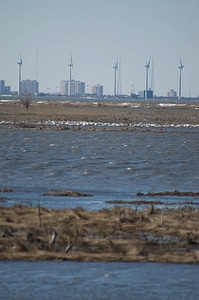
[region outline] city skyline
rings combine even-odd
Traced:
[[[183,71],[182,86],[182,97],[195,97],[199,96],[198,77],[199,62],[197,58],[199,47],[199,42],[197,38],[197,30],[199,23],[197,14],[199,7],[199,2],[195,0],[169,0],[165,2],[157,0],[107,0],[76,0],[72,1],[68,0],[37,0],[33,1],[17,0],[19,1],[10,0],[1,2],[0,18],[1,36],[0,78],[5,80],[7,84],[11,86],[13,90],[18,90],[18,63],[20,53],[23,61],[22,79],[38,80],[40,84],[40,91],[47,91],[56,92],[60,80],[69,80],[69,67],[71,52],[73,56],[72,78],[80,78],[85,81],[90,90],[93,85],[98,83],[104,86],[104,95],[113,95],[114,87],[114,73],[113,64],[121,58],[121,84],[122,94],[130,94],[132,87],[137,92],[145,89],[145,62],[150,57],[154,57],[154,94],[166,96],[170,88],[178,91],[179,77],[179,55],[186,67]]]
[[[127,94],[123,94],[118,92],[120,87],[119,88],[121,78],[119,78],[120,74],[121,63],[121,59],[115,63],[113,67],[114,71],[114,75],[113,94],[108,94],[111,96],[129,95],[134,94],[139,96],[144,95],[145,99],[149,98],[153,98],[153,96],[162,97],[166,97],[166,95],[157,95],[159,96],[153,94],[153,83],[154,79],[153,77],[154,73],[153,66],[151,71],[151,56],[148,62],[146,60],[145,65],[146,72],[145,75],[145,85],[144,89],[137,91],[137,95],[134,90]],[[94,86],[102,86],[99,84],[93,84],[91,87],[91,91],[85,90],[85,82],[81,82],[77,80],[72,79],[72,74],[71,70],[73,67],[72,56],[71,54],[71,59],[68,65],[69,69],[69,80],[63,79],[65,80],[60,80],[59,85],[59,92],[58,90],[58,86],[56,86],[56,91],[51,94],[57,94],[72,96],[77,95],[82,96],[85,94],[96,94],[92,92]],[[21,54],[18,63],[17,61],[18,66],[18,95],[21,96],[21,90],[22,92],[21,85],[23,81],[23,86],[29,85],[30,83],[34,85],[36,81],[38,84],[37,88],[30,88],[37,91],[35,94],[37,94],[39,89],[38,88],[39,84],[36,79],[30,80],[31,79],[22,79],[22,59]],[[182,85],[182,77],[181,72],[184,66],[180,57],[180,66],[178,66],[180,73],[178,84],[178,92],[179,93],[175,92],[179,99],[185,97],[181,95]],[[73,91],[71,94],[71,86],[72,82],[77,84],[80,83],[84,84],[83,90],[79,93],[74,92],[75,90],[79,90],[81,89],[73,86]],[[36,77],[37,79],[37,69],[38,53],[37,49],[36,58]],[[60,87],[63,82],[67,83],[68,87],[63,88]],[[49,88],[45,91],[39,91],[41,93],[51,93],[50,89]],[[10,89],[10,93],[16,93],[17,91]],[[169,89],[171,90],[166,92],[168,97],[169,92],[175,89]],[[67,93],[64,93],[60,90],[67,90]],[[148,83],[150,78],[150,84]],[[154,56],[153,58],[152,60],[154,60]],[[101,93],[100,91],[100,95],[102,95]],[[0,80],[3,81],[5,80]]]

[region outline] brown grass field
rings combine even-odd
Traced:
[[[160,106],[159,104],[149,103],[126,103],[108,102],[104,103],[92,102],[62,101],[31,101],[28,111],[26,109],[21,103],[20,101],[16,101],[12,101],[4,102],[0,101],[0,122],[4,121],[7,122],[13,122],[15,126],[20,127],[38,128],[43,130],[44,126],[35,124],[38,122],[44,122],[49,120],[58,121],[83,121],[106,122],[129,124],[136,124],[141,122],[146,123],[153,123],[161,125],[166,124],[166,125],[173,124],[192,124],[194,125],[199,123],[199,106],[190,104],[179,106]]]
[[[79,207],[74,209],[64,209],[58,210],[47,208],[38,207],[34,208],[25,206],[18,204],[11,208],[0,207],[0,260],[64,260],[87,261],[143,261],[171,263],[199,263],[199,209],[194,209],[190,206],[185,206],[178,209],[170,209],[166,210],[156,209],[155,206],[148,204],[144,210],[140,211],[137,207],[131,208],[127,208],[116,206],[111,209],[102,209],[99,211],[89,211]],[[53,231],[57,233],[56,239],[52,244],[51,240]]]

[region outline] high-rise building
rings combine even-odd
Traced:
[[[85,93],[85,82],[75,81],[75,95],[78,96],[83,96]]]
[[[60,94],[62,95],[69,96],[69,90],[70,92],[70,96],[84,96],[85,92],[85,82],[75,81],[76,80],[71,80],[71,92],[70,89],[70,81],[66,80],[62,80],[61,82],[60,80]]]
[[[5,92],[5,81],[4,80],[0,80],[0,94],[4,94]]]
[[[6,86],[5,84],[5,80],[0,80],[0,94],[5,94],[6,95],[11,94],[11,87],[10,86]]]
[[[97,97],[102,97],[103,95],[103,86],[99,84],[95,84],[97,85],[92,86],[92,94],[96,96]]]
[[[71,83],[70,84],[72,84],[70,85],[70,89],[69,89],[70,90],[70,94],[68,94],[68,96],[75,96],[75,80],[71,80]],[[71,90],[70,89],[71,89]]]
[[[63,80],[61,80],[60,83],[60,94],[63,95],[68,95],[69,89],[69,81]]]
[[[21,83],[20,88],[21,86],[21,92],[22,94],[28,92],[31,94],[38,94],[39,92],[39,82],[38,82],[35,80],[31,80],[27,79],[29,80],[22,80]]]

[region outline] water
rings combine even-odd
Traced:
[[[87,209],[97,209],[107,206],[106,200],[135,200],[144,199],[137,196],[138,192],[146,193],[178,190],[186,192],[190,191],[197,192],[199,185],[199,166],[198,153],[199,137],[198,130],[178,128],[161,132],[157,131],[129,132],[115,131],[111,132],[35,130],[12,129],[3,126],[0,130],[0,187],[8,187],[13,189],[13,193],[0,193],[0,197],[7,199],[2,205],[11,205],[21,202],[37,206],[39,200],[41,205],[56,208],[81,206]],[[62,190],[72,190],[92,194],[92,197],[58,197],[46,196],[42,194]],[[170,202],[191,200],[185,197],[158,197],[158,200]]]
[[[0,288],[1,298],[9,300],[14,299],[91,299],[137,299],[173,299],[198,299],[199,295],[198,279],[199,273],[199,268],[195,265],[178,265],[170,264],[170,265],[155,263],[102,263],[46,262],[0,262],[0,272],[1,282]]]
[[[87,209],[98,209],[109,206],[105,200],[132,200],[141,199],[136,195],[139,191],[144,193],[176,190],[183,191],[198,191],[199,183],[199,166],[198,153],[199,137],[197,128],[168,128],[161,131],[152,129],[138,132],[123,132],[119,130],[114,132],[30,130],[13,129],[8,126],[0,126],[0,187],[8,187],[13,189],[13,193],[0,193],[0,197],[6,198],[0,205],[10,206],[19,202],[28,205],[37,205],[39,200],[42,206],[57,208],[82,206]],[[129,299],[197,299],[199,295],[198,279],[199,269],[197,265],[183,265],[144,263],[94,263],[72,262],[0,262],[0,299]],[[72,190],[93,194],[93,197],[56,197],[44,196],[43,193],[62,190]],[[190,198],[174,197],[157,197],[166,202],[182,202]],[[194,198],[195,202],[199,198]]]

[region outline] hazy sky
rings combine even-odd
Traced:
[[[199,0],[1,0],[0,9],[0,79],[4,79],[7,85],[11,85],[12,90],[18,90],[18,63],[20,53],[23,61],[22,79],[36,79],[36,53],[38,53],[38,59],[37,78],[40,84],[40,91],[57,92],[60,80],[69,80],[69,73],[70,53],[72,53],[74,66],[72,70],[72,77],[76,80],[85,81],[89,91],[93,84],[103,84],[105,94],[113,94],[114,71],[113,66],[117,59],[121,59],[121,71],[122,93],[127,94],[132,91],[132,83],[136,93],[145,88],[145,63],[150,57],[154,57],[154,94],[159,95],[166,95],[171,88],[178,91],[179,65],[179,55],[185,67],[182,72],[182,96],[199,96]]]

